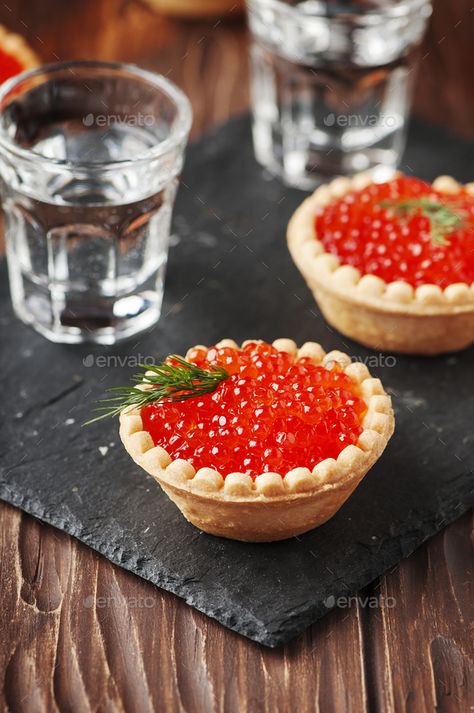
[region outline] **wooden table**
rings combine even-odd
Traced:
[[[348,608],[335,610],[283,649],[267,650],[233,633],[166,593],[114,566],[77,541],[5,504],[0,505],[1,636],[0,669],[4,674],[2,710],[18,713],[93,712],[260,713],[345,713],[352,712],[463,713],[474,709],[474,665],[469,613],[472,554],[470,545],[471,517],[465,515],[368,588]],[[130,60],[163,72],[185,89],[195,108],[194,135],[248,106],[246,50],[246,32],[236,10],[208,22],[175,22],[153,14],[146,5],[129,0],[44,0],[40,3],[12,0],[0,6],[0,22],[25,33],[45,61],[82,57]],[[416,112],[468,137],[474,137],[471,85],[474,68],[472,41],[474,14],[470,0],[439,0],[423,53],[421,77],[416,95]],[[373,609],[363,605],[363,598],[379,596],[391,605]]]

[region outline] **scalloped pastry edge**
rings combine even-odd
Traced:
[[[293,340],[279,339],[272,343],[277,349],[295,354],[297,358],[308,357],[315,363],[325,365],[336,360],[359,387],[361,395],[367,405],[367,411],[362,422],[363,430],[356,445],[351,445],[344,448],[336,459],[323,460],[312,469],[302,467],[294,469],[282,475],[278,473],[262,473],[253,480],[247,475],[240,473],[230,473],[224,478],[213,468],[202,468],[196,471],[188,461],[179,459],[173,460],[164,448],[155,446],[150,434],[144,429],[139,410],[124,410],[120,416],[120,437],[125,448],[134,461],[163,486],[168,493],[168,488],[180,491],[181,495],[190,494],[207,499],[240,503],[275,502],[311,497],[316,494],[335,489],[347,490],[352,484],[351,491],[378,459],[384,450],[394,430],[394,417],[390,398],[385,392],[379,379],[372,378],[366,366],[359,362],[353,362],[347,354],[334,350],[326,353],[319,343],[307,342],[299,350]],[[222,340],[216,345],[240,348],[231,340]]]

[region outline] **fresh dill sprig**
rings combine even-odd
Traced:
[[[222,381],[228,379],[230,375],[222,366],[210,366],[208,370],[200,368],[176,355],[170,355],[166,360],[155,365],[138,365],[144,372],[134,375],[131,380],[136,384],[146,385],[147,389],[142,389],[135,385],[123,386],[107,389],[107,393],[115,394],[109,398],[102,399],[97,403],[102,404],[93,410],[102,413],[82,425],[89,425],[102,419],[119,415],[122,410],[130,406],[138,409],[157,402],[177,402],[200,396],[214,391]]]
[[[431,241],[434,246],[446,246],[450,244],[448,236],[455,230],[462,227],[465,215],[463,211],[449,205],[424,197],[426,198],[410,199],[398,201],[385,200],[380,203],[382,207],[391,209],[397,216],[410,218],[416,215],[421,215],[429,219],[431,228]]]

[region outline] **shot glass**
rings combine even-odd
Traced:
[[[251,54],[254,150],[258,161],[288,184],[306,189],[312,188],[328,176],[347,175],[366,170],[382,181],[396,168],[404,147],[407,118],[410,104],[417,53],[431,10],[430,0],[344,0],[338,2],[314,0],[247,0],[249,23],[252,37]]]
[[[98,62],[73,62],[51,65],[21,74],[0,87],[0,185],[5,215],[7,254],[12,302],[16,315],[52,341],[71,343],[87,341],[110,345],[152,326],[160,317],[172,210],[192,118],[191,106],[183,93],[165,78],[130,65]]]

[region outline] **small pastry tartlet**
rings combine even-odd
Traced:
[[[210,349],[197,345],[186,354],[186,361],[203,369],[226,369],[226,377],[210,392],[180,401],[163,401],[136,408],[129,406],[120,413],[120,438],[133,460],[155,479],[191,523],[210,534],[243,541],[264,542],[284,539],[301,534],[329,520],[343,504],[383,452],[393,432],[394,420],[390,397],[385,392],[379,379],[371,378],[366,366],[337,351],[326,353],[319,344],[308,342],[298,349],[292,340],[278,339],[270,345],[260,341],[247,341],[239,348],[232,340],[223,340]],[[138,387],[145,391],[155,388],[149,382]],[[152,381],[157,372],[149,371],[148,378]]]
[[[449,176],[440,177],[431,185],[418,179],[398,175],[387,183],[374,184],[366,173],[351,178],[339,178],[319,188],[300,205],[289,222],[287,236],[290,253],[311,290],[326,320],[343,334],[377,350],[426,355],[432,355],[459,350],[474,343],[474,182],[462,186]]]
[[[36,67],[39,63],[36,55],[26,42],[21,35],[10,32],[0,24],[0,84],[15,75],[23,71]]]

